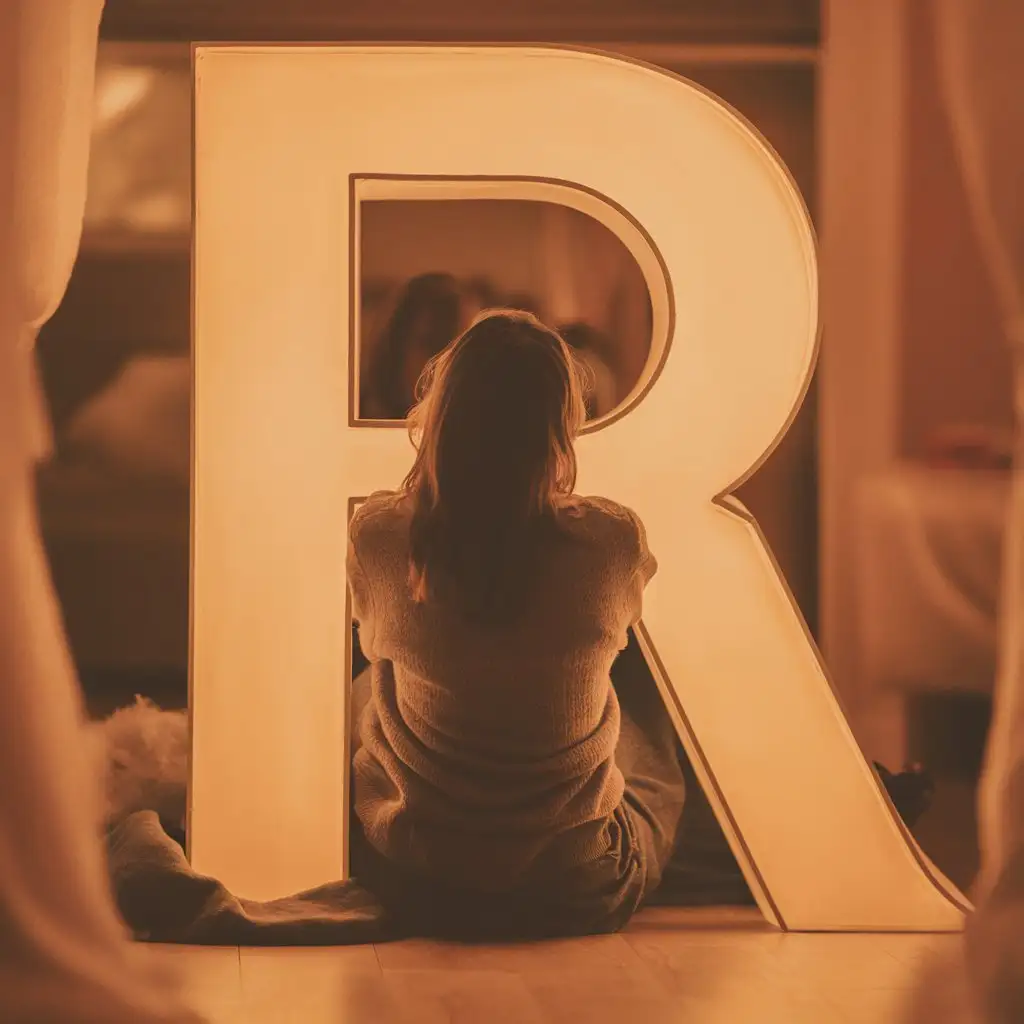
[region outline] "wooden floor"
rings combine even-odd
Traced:
[[[653,908],[642,912],[622,934],[540,944],[466,947],[418,941],[359,947],[290,949],[160,947],[160,955],[176,963],[194,1005],[214,1024],[351,1024],[549,1024],[624,1024],[632,1021],[659,1024],[889,1024],[902,1020],[925,965],[936,957],[955,958],[958,936],[780,934],[767,928],[756,912],[732,909],[692,910]],[[939,1024],[932,1010],[924,1018]]]

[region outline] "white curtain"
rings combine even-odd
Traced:
[[[1014,380],[1019,439],[1024,435],[1024,4],[1017,0],[937,0],[936,33],[943,87],[959,160],[977,234],[1000,306],[1007,342],[1014,352],[1016,375]],[[998,873],[1009,849],[1024,845],[1024,804],[1012,809],[1005,800],[1011,772],[1024,770],[1024,545],[1024,464],[1019,463],[1014,479],[1015,501],[1008,527],[996,711],[982,793],[982,833],[986,878]]]
[[[32,481],[32,468],[46,441],[46,421],[34,366],[33,345],[36,331],[60,303],[77,251],[83,215],[98,27],[103,0],[1,0],[0,5],[0,1015],[5,1021],[125,1024],[196,1020],[176,1000],[171,985],[151,970],[150,955],[131,943],[112,903],[98,828],[97,774],[85,747],[80,699],[38,531]]]
[[[970,208],[1015,364],[1014,386],[1017,424],[1016,462],[1004,557],[999,654],[993,721],[979,796],[982,871],[976,894],[978,911],[968,933],[969,958],[987,1017],[992,1020],[1024,1020],[1024,962],[1024,3],[1019,0],[935,0],[936,38],[942,87]]]

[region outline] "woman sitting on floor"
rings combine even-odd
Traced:
[[[638,646],[628,641],[655,565],[636,514],[605,499],[575,497],[574,439],[585,418],[577,365],[564,341],[529,314],[504,312],[481,317],[430,365],[410,426],[419,452],[402,489],[374,495],[355,513],[350,530],[349,575],[362,647],[371,665],[354,680],[351,867],[405,931],[454,937],[507,938],[608,931],[620,928],[664,880],[674,903],[747,902],[752,898],[687,761]],[[95,725],[98,756],[106,760],[107,821],[111,826],[141,807],[157,809],[171,833],[182,838],[188,755],[188,718],[142,701]],[[892,777],[880,769],[894,801],[910,824],[927,802],[925,777],[912,773]]]
[[[401,490],[374,494],[353,516],[348,570],[360,638],[371,667],[356,680],[356,730],[353,770],[354,806],[362,832],[353,839],[352,868],[397,915],[425,932],[519,936],[601,932],[621,928],[656,886],[673,849],[683,807],[684,784],[671,723],[656,691],[621,707],[609,671],[640,613],[643,590],[657,568],[638,516],[613,501],[575,496],[576,464],[573,443],[586,415],[577,366],[563,339],[527,313],[501,312],[482,316],[428,367],[409,425],[419,452]]]

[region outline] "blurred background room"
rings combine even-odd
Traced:
[[[52,418],[55,454],[40,470],[39,493],[45,539],[74,655],[93,715],[106,714],[141,693],[172,709],[187,704],[189,584],[191,93],[189,40],[538,41],[586,45],[643,59],[694,80],[724,99],[757,127],[787,164],[822,235],[824,308],[821,362],[809,395],[788,436],[739,495],[758,520],[827,664],[865,752],[893,769],[920,760],[937,779],[935,802],[918,827],[919,841],[955,882],[966,887],[978,866],[973,796],[990,709],[1012,418],[1011,367],[974,233],[939,89],[930,0],[831,3],[827,19],[814,0],[539,0],[489,7],[460,0],[272,4],[267,0],[108,0],[102,29],[85,231],[65,301],[38,341],[41,375]],[[402,418],[420,367],[481,309],[501,304],[530,309],[565,333],[592,374],[591,416],[610,415],[643,378],[650,346],[649,301],[639,269],[617,237],[584,215],[549,203],[477,199],[364,201],[360,216],[360,417]]]

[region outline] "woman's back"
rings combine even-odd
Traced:
[[[356,513],[351,528],[350,576],[363,649],[372,662],[372,696],[360,725],[361,745],[354,762],[356,810],[370,844],[391,861],[411,871],[486,892],[551,880],[603,857],[609,842],[607,822],[623,796],[623,779],[614,762],[620,712],[610,681],[610,668],[639,614],[643,588],[655,569],[638,518],[628,510],[602,499],[574,499],[558,509],[556,529],[544,537],[523,611],[509,620],[484,626],[441,600],[414,600],[409,584],[411,502],[400,494],[384,493],[372,496]]]

